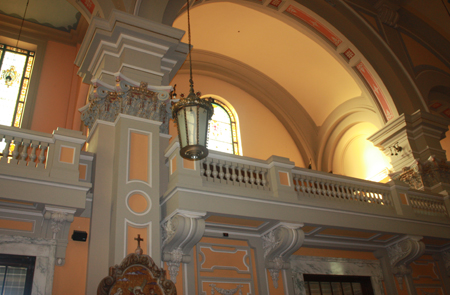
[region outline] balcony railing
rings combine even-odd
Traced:
[[[449,212],[450,208],[450,203],[448,199],[438,194],[414,190],[406,184],[392,181],[385,184],[296,167],[288,159],[279,157],[271,157],[266,161],[211,151],[206,159],[196,162],[194,167],[186,167],[184,160],[178,155],[178,142],[173,142],[166,151],[166,155],[169,159],[171,170],[167,195],[177,187],[198,190],[204,193],[210,192],[242,196],[249,198],[259,198],[302,205],[386,216],[444,223],[450,224]]]
[[[80,132],[64,129],[59,129],[50,134],[6,126],[0,126],[0,178],[5,180],[14,181],[21,181],[21,179],[28,179],[34,181],[44,182],[54,186],[60,184],[76,186],[83,190],[88,190],[91,186],[90,179],[93,159],[92,155],[87,155],[81,151],[86,138]]]

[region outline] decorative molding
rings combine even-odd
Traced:
[[[204,214],[199,214],[196,212],[183,211],[183,213],[179,213],[175,215],[161,224],[162,232],[162,251],[163,253],[162,260],[168,262],[170,278],[175,284],[179,270],[180,263],[189,263],[192,259],[189,254],[194,246],[199,242],[203,235],[205,230],[205,222],[203,218]]]
[[[111,91],[101,83],[98,82],[94,84],[94,89],[89,98],[89,104],[79,109],[81,113],[81,119],[86,126],[91,130],[97,120],[103,120],[109,122],[114,122],[118,118],[119,114],[124,114],[162,122],[159,132],[168,134],[169,130],[169,121],[171,118],[169,90],[160,90],[149,87],[147,83],[143,82],[138,86],[133,85],[120,76],[116,76],[116,91]]]
[[[244,286],[242,285],[237,285],[237,287],[233,289],[228,289],[218,288],[217,289],[216,284],[211,284],[209,285],[212,289],[211,290],[211,295],[215,295],[215,291],[222,295],[233,295],[237,293],[239,290],[239,295],[242,295],[242,290],[240,289]]]
[[[73,223],[75,210],[66,209],[48,206],[45,207],[45,212],[43,216],[45,221],[47,221],[44,227],[44,232],[47,232],[47,237],[57,241],[56,248],[56,263],[58,266],[62,266],[65,264],[65,260],[66,248],[68,243],[70,224]]]
[[[409,264],[418,258],[424,253],[425,249],[425,244],[421,241],[422,237],[412,236],[408,236],[407,238],[397,243],[390,246],[385,250],[387,250],[391,266],[399,284],[401,290],[403,290],[403,278],[408,275],[410,275],[412,271]]]
[[[263,248],[266,268],[268,269],[272,279],[275,288],[278,288],[279,273],[281,269],[287,269],[291,267],[288,260],[291,255],[300,248],[304,240],[304,233],[301,229],[303,224],[296,225],[292,224],[286,224],[280,223],[279,226],[273,229],[261,237],[263,241]]]

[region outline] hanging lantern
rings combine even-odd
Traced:
[[[188,28],[189,45],[190,91],[187,98],[182,98],[172,106],[172,116],[177,126],[179,136],[180,152],[181,157],[192,160],[197,160],[205,158],[208,156],[207,141],[209,122],[214,112],[211,102],[207,99],[202,99],[199,95],[194,92],[192,73],[191,42],[189,0],[186,0],[187,4]]]
[[[194,160],[204,159],[208,155],[207,140],[209,121],[213,114],[213,106],[209,100],[200,98],[199,96],[194,93],[192,81],[191,79],[191,88],[188,97],[180,99],[172,108],[172,116],[177,124],[180,147],[180,155],[184,158]]]

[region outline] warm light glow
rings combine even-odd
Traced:
[[[347,131],[341,139],[335,151],[335,155],[333,163],[333,172],[337,174],[342,174],[347,176],[375,181],[381,181],[387,177],[388,169],[391,169],[390,159],[387,157],[367,139],[371,135],[377,131],[376,127],[370,123],[365,122],[358,124],[347,130]]]

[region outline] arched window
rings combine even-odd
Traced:
[[[214,114],[209,124],[208,143],[208,149],[232,154],[241,155],[241,150],[239,144],[238,137],[239,137],[236,117],[232,110],[225,104],[219,100],[211,97],[212,104],[214,108]]]
[[[28,89],[35,56],[34,52],[10,46],[4,44],[0,44],[0,124],[10,126],[21,127]]]

